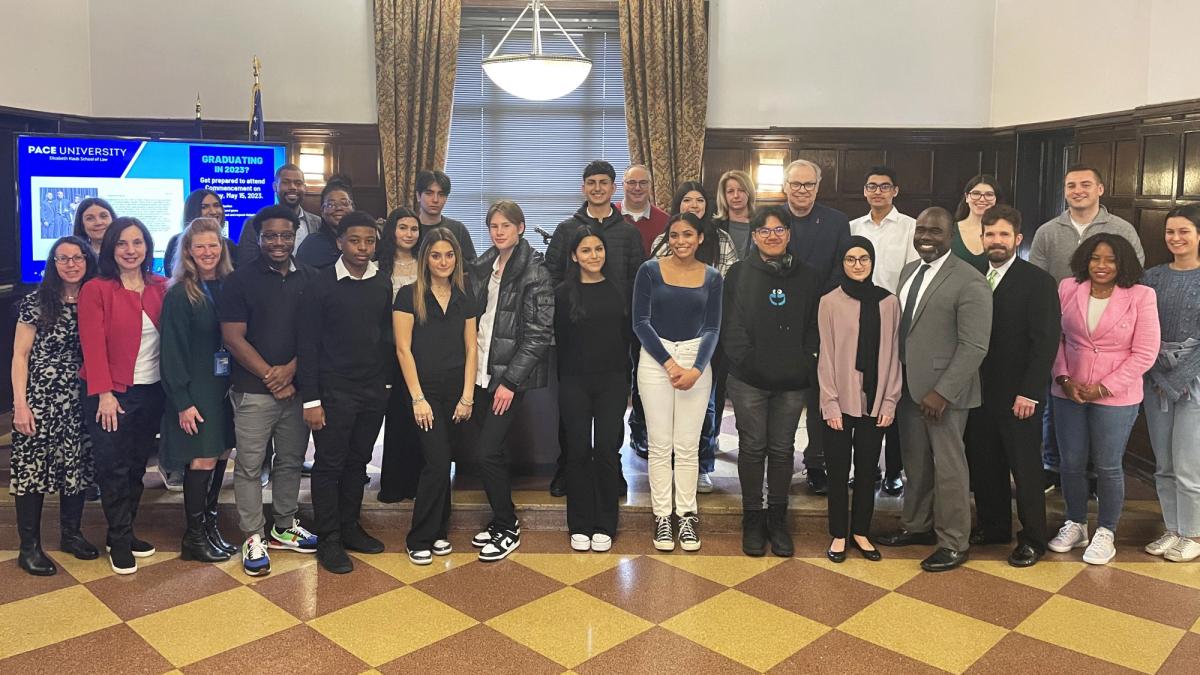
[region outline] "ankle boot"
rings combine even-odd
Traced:
[[[788,527],[787,504],[776,504],[768,505],[767,518],[767,524],[768,536],[773,554],[782,557],[791,557],[794,553],[794,546]]]
[[[181,543],[181,559],[208,563],[221,562],[229,559],[230,554],[215,547],[206,534],[205,525],[205,502],[212,471],[189,469],[185,472],[184,483],[184,504],[186,520],[186,530]]]
[[[742,549],[744,554],[754,557],[759,557],[765,555],[767,542],[767,532],[766,528],[767,520],[766,512],[759,510],[744,510],[742,520],[742,532],[743,536]]]
[[[73,555],[79,560],[92,560],[98,558],[99,550],[81,534],[81,522],[85,496],[82,492],[75,495],[67,496],[60,496],[60,550]]]
[[[219,460],[212,472],[206,497],[204,526],[207,537],[214,547],[231,555],[239,551],[240,547],[227,541],[218,530],[218,503],[227,461]]]
[[[40,539],[40,523],[44,498],[44,494],[29,494],[15,496],[20,546],[18,561],[19,567],[32,575],[41,576],[50,576],[56,574],[57,570],[52,560],[47,557],[42,549]]]

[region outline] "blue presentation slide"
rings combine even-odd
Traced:
[[[189,192],[203,187],[217,193],[223,201],[230,239],[237,240],[244,221],[261,208],[274,203],[273,180],[275,170],[286,162],[286,147],[282,144],[248,143],[244,144],[43,135],[22,135],[17,137],[18,191],[18,233],[22,282],[35,283],[41,278],[50,247],[60,237],[72,234],[75,211],[82,200],[95,195],[110,202],[118,216],[135,216],[147,226],[154,241],[156,264],[158,269],[169,238],[182,230],[184,203]]]

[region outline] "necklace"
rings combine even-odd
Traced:
[[[1111,287],[1106,289],[1100,289],[1093,287],[1091,291],[1091,296],[1097,299],[1104,299],[1109,298],[1112,294],[1115,287]]]

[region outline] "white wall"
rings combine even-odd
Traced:
[[[1196,72],[1200,63],[1200,39],[1197,34],[1197,29],[1200,25],[1200,4],[1194,0],[1153,0],[1149,29],[1149,74],[1147,86],[1147,103],[1158,103],[1196,98],[1200,98],[1200,75]]]
[[[92,113],[99,117],[189,118],[194,114],[195,97],[199,91],[205,119],[248,119],[250,107],[251,59],[256,53],[261,61],[264,114],[268,121],[371,123],[376,121],[372,1],[364,0],[211,0],[201,3],[155,0],[91,0],[90,24],[91,40]]]
[[[59,113],[91,115],[91,76],[89,60],[89,0],[0,0],[0,92],[0,106]]]
[[[708,127],[828,126],[867,127],[910,126],[941,127],[986,127],[989,118],[994,0],[715,0],[710,5],[710,41]]]

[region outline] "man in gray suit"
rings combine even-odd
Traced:
[[[302,205],[306,190],[304,175],[297,165],[288,163],[281,166],[276,170],[273,186],[277,199],[277,204],[283,205],[296,211],[300,221],[294,244],[297,251],[305,237],[320,230],[322,223],[321,216],[306,211]],[[249,264],[258,258],[260,253],[256,233],[249,227],[252,217],[248,217],[245,221],[237,245],[238,264]]]
[[[903,308],[899,333],[901,360],[904,366],[905,394],[901,399],[898,410],[904,466],[908,477],[904,495],[901,530],[878,539],[882,545],[938,544],[937,550],[920,564],[930,572],[951,570],[967,561],[971,520],[968,471],[963,436],[969,410],[982,404],[979,367],[986,354],[991,333],[992,297],[985,279],[975,268],[950,254],[951,232],[956,225],[949,211],[934,206],[922,212],[915,223],[914,244],[921,260],[908,263],[901,272],[899,296]]]

